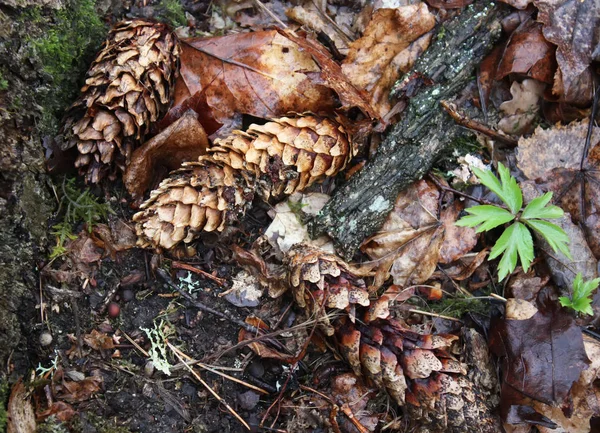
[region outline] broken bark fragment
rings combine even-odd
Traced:
[[[378,152],[357,175],[335,193],[332,199],[309,225],[310,235],[315,236],[325,233],[332,237],[338,251],[347,259],[351,258],[364,239],[379,229],[392,208],[398,193],[415,180],[427,173],[438,156],[460,131],[439,105],[440,101],[454,97],[470,80],[474,68],[490,50],[499,36],[501,31],[500,20],[503,12],[495,5],[481,2],[470,6],[460,15],[444,25],[430,49],[417,61],[413,70],[398,83],[393,93],[413,93],[413,87],[434,82],[409,101],[409,106],[402,120],[392,128],[379,148]]]

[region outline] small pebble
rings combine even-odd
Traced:
[[[130,289],[123,290],[122,297],[125,302],[129,302],[134,299],[135,295],[135,293],[134,291]]]
[[[119,316],[120,312],[120,308],[119,304],[115,303],[116,302],[111,302],[108,306],[108,314],[111,318],[115,318]]]
[[[144,373],[147,377],[151,377],[153,375],[154,371],[154,366],[152,361],[147,361],[144,367]]]
[[[41,333],[39,337],[39,342],[42,347],[48,346],[52,343],[53,339],[53,338],[50,332],[46,331],[45,331]]]
[[[252,410],[258,403],[260,399],[260,395],[253,391],[246,391],[246,392],[238,394],[238,401],[241,408],[247,410]]]

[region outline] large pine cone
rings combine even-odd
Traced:
[[[395,294],[389,291],[377,300],[369,300],[364,283],[341,259],[312,247],[301,245],[292,248],[287,257],[288,281],[297,303],[321,321],[326,333],[335,337],[340,352],[357,375],[363,375],[382,388],[400,405],[405,405],[412,416],[411,421],[424,432],[495,432],[499,428],[498,419],[492,412],[495,403],[488,397],[494,393],[496,384],[493,367],[488,369],[487,375],[478,370],[489,363],[489,355],[484,340],[470,335],[465,339],[469,345],[465,358],[470,368],[454,356],[453,351],[460,337],[446,334],[423,335],[412,330],[400,321],[391,318],[389,308]],[[478,357],[488,357],[471,362],[476,346]]]
[[[242,216],[250,205],[255,192],[265,199],[301,191],[313,184],[336,174],[343,169],[352,156],[351,145],[343,126],[332,119],[314,115],[277,118],[262,125],[253,125],[245,132],[237,131],[225,139],[216,141],[209,153],[200,157],[198,162],[185,163],[151,193],[151,198],[141,206],[143,210],[134,216],[140,246],[170,249],[181,241],[190,242],[202,231],[221,231],[224,227]]]
[[[165,24],[138,19],[119,23],[112,28],[106,41],[87,73],[85,85],[81,88],[81,95],[68,111],[62,131],[63,138],[62,151],[76,146],[78,154],[75,164],[88,183],[97,183],[106,176],[115,177],[117,170],[123,171],[134,148],[142,143],[151,126],[168,108],[175,79],[178,53],[177,40]]]

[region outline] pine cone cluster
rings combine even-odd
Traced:
[[[85,84],[81,90],[81,95],[68,111],[62,130],[63,139],[62,150],[76,147],[78,154],[75,164],[88,183],[97,183],[107,176],[114,178],[118,170],[123,171],[134,148],[142,143],[151,126],[168,109],[175,79],[178,53],[177,40],[165,24],[138,19],[119,23],[111,29],[108,38],[87,73]]]
[[[466,431],[472,427],[478,427],[473,431],[492,432],[499,426],[481,390],[480,381],[468,375],[466,365],[456,358],[453,351],[459,339],[456,335],[443,334],[425,335],[417,333],[401,322],[391,317],[389,307],[395,295],[392,291],[375,300],[370,300],[363,281],[340,259],[335,256],[311,247],[300,245],[292,248],[286,259],[288,282],[298,306],[305,307],[309,315],[316,315],[327,335],[333,335],[342,355],[352,368],[355,374],[365,376],[378,386],[386,389],[389,395],[400,405],[404,405],[422,427],[422,431]]]
[[[245,214],[255,194],[266,200],[304,190],[313,184],[336,174],[345,167],[352,155],[351,146],[347,133],[340,123],[332,119],[311,114],[307,115],[274,119],[263,125],[252,125],[246,132],[237,131],[225,139],[215,141],[214,146],[196,162],[188,162],[165,179],[141,207],[142,211],[134,216],[140,246],[169,249],[182,241],[189,243],[201,232],[220,231]]]

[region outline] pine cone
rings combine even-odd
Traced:
[[[85,85],[81,88],[81,95],[68,111],[62,131],[63,138],[62,151],[77,146],[78,154],[75,164],[88,183],[97,183],[107,176],[114,178],[117,170],[123,171],[134,148],[143,142],[152,122],[156,121],[168,108],[175,78],[178,49],[176,38],[165,24],[137,19],[118,23],[110,32],[108,38],[87,73]]]
[[[201,232],[221,231],[228,224],[242,217],[253,200],[256,185],[253,172],[234,168],[222,158],[219,162],[212,158],[216,154],[227,154],[236,166],[242,155],[217,147],[210,149],[208,154],[200,157],[198,161],[184,163],[182,167],[175,171],[152,192],[150,198],[141,206],[143,210],[134,215],[139,245],[143,247],[161,247],[169,250],[181,241],[189,243]]]
[[[341,259],[312,247],[300,245],[291,249],[286,260],[289,284],[298,305],[307,309],[308,315],[317,315],[327,335],[334,335],[341,353],[357,375],[364,375],[380,387],[385,388],[391,397],[400,405],[406,405],[414,423],[421,426],[423,432],[427,431],[434,432],[457,431],[491,432],[498,426],[496,417],[492,414],[493,404],[486,404],[485,395],[480,391],[487,385],[481,385],[481,375],[475,377],[473,369],[467,374],[466,366],[452,355],[451,348],[459,340],[459,336],[446,334],[424,335],[413,331],[403,323],[390,317],[389,306],[395,295],[389,291],[377,300],[369,301],[364,283]],[[346,311],[340,317],[339,310]],[[473,365],[482,365],[481,360]]]
[[[170,249],[181,241],[190,242],[202,231],[221,231],[227,225],[243,216],[250,205],[255,193],[265,199],[301,191],[328,176],[333,176],[343,169],[352,155],[349,139],[343,127],[334,120],[316,115],[275,119],[263,125],[253,125],[245,132],[237,131],[225,139],[216,141],[209,153],[200,157],[198,162],[185,163],[159,186],[141,207],[143,211],[134,216],[140,246]]]

